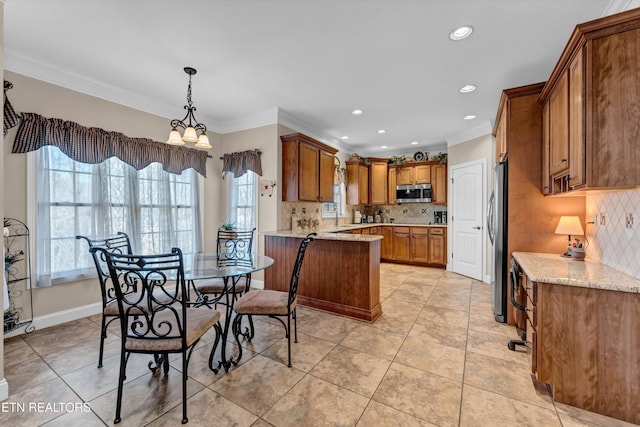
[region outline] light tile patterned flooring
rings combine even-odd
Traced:
[[[442,270],[389,264],[381,265],[381,291],[384,314],[372,325],[302,307],[298,309],[299,344],[293,344],[293,368],[286,368],[286,343],[282,327],[268,319],[256,321],[256,339],[243,345],[245,352],[240,365],[226,373],[215,374],[206,366],[214,334],[208,334],[201,340],[190,361],[188,388],[188,425],[233,426],[560,426],[622,426],[630,424],[553,402],[544,387],[532,383],[527,353],[508,351],[506,341],[517,337],[514,328],[496,323],[492,318],[489,285]],[[5,375],[10,387],[10,397],[0,413],[0,426],[112,426],[115,409],[119,348],[118,328],[113,326],[106,342],[104,368],[97,369],[99,315],[5,340]],[[129,362],[123,400],[122,426],[179,426],[181,411],[180,357],[174,357],[169,375],[153,374],[146,368],[149,356],[133,355]],[[29,403],[88,403],[89,411],[64,412],[65,404],[39,411],[29,411]],[[25,403],[25,411],[11,410],[11,403]]]

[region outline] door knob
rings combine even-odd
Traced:
[[[482,228],[479,226],[477,226],[472,228],[479,230]]]

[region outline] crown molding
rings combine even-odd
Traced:
[[[217,133],[224,134],[246,130],[254,128],[276,124],[278,123],[278,108],[272,108],[267,110],[245,116],[241,118],[236,118],[220,122],[219,127],[216,131]]]
[[[350,145],[322,132],[320,132],[298,119],[290,113],[278,107],[278,123],[294,130],[302,133],[317,140],[341,151],[349,153],[354,151],[354,148]]]
[[[458,133],[446,138],[447,147],[449,147],[472,140],[481,136],[488,135],[492,134],[492,127],[490,121],[487,120],[475,127]]]

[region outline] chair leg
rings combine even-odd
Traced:
[[[103,359],[104,341],[106,338],[106,318],[104,314],[105,313],[102,314],[101,329],[100,344],[99,353],[98,368],[102,368],[103,364]]]
[[[297,343],[298,343],[297,330],[297,312],[295,307],[293,311],[294,329],[294,335],[295,339],[294,342]]]
[[[213,363],[214,365],[213,359],[219,342],[222,334],[222,330],[220,324],[218,323],[214,325],[214,329],[216,333],[216,334],[213,345],[210,355],[209,360],[209,366],[212,371],[217,374],[217,373],[219,369],[218,368],[214,368]],[[232,331],[234,331],[233,328]]]
[[[292,367],[291,360],[291,324],[290,326],[291,321],[291,317],[290,313],[287,317],[287,328],[286,333],[288,341],[288,367]]]
[[[188,360],[186,350],[183,350],[182,367],[182,402],[183,416],[181,421],[183,425],[188,422],[187,411],[187,382],[188,376],[187,372]],[[168,354],[166,354],[167,365],[168,367]]]
[[[121,412],[123,388],[123,384],[126,377],[126,366],[128,358],[123,346],[121,352],[120,365],[119,380],[118,385],[117,400],[116,413],[114,421],[115,425],[121,422]]]
[[[168,374],[170,365],[169,362],[169,360],[168,353],[164,353],[163,356],[163,370],[165,375]]]

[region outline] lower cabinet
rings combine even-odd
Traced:
[[[382,226],[380,228],[383,239],[381,243],[381,259],[386,260],[395,260],[395,250],[394,252],[395,243],[393,227],[389,226]]]
[[[388,227],[393,230],[388,232],[392,237],[393,242],[391,243],[393,250],[390,258],[380,257],[384,260],[411,263],[414,264],[445,267],[446,263],[446,229],[443,227],[411,227],[398,226],[394,227]]]

